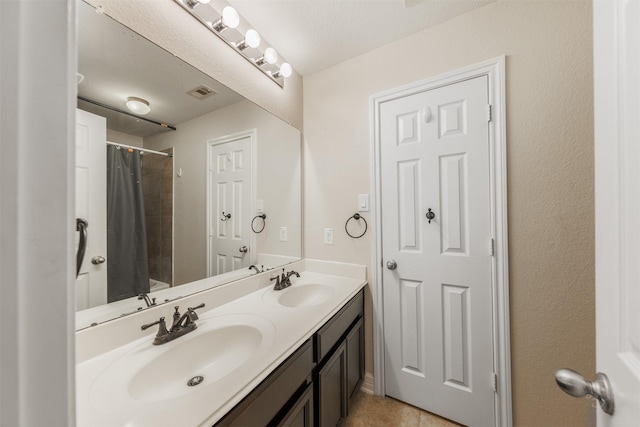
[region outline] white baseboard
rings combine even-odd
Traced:
[[[365,373],[360,389],[362,391],[368,394],[373,395],[374,393],[374,384],[373,375],[369,373]]]

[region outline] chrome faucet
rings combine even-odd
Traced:
[[[145,302],[147,307],[158,305],[156,303],[156,299],[155,297],[151,299],[149,297],[146,293],[140,293],[137,298],[139,300],[143,300],[143,298]]]
[[[293,270],[285,274],[285,270],[283,267],[282,271],[282,275],[275,275],[277,276],[269,279],[276,282],[273,289],[277,291],[284,289],[292,285],[290,278],[293,275],[300,277],[299,273]]]
[[[298,278],[300,277],[300,274],[297,272],[293,270],[289,271],[291,272],[286,273],[285,278],[284,276],[285,287],[289,287],[292,284],[290,280],[290,277],[294,275]]]
[[[199,318],[195,310],[202,308],[206,305],[203,303],[195,307],[189,307],[185,313],[181,315],[179,312],[179,306],[174,307],[175,311],[173,315],[173,321],[170,329],[168,331],[165,322],[165,317],[161,317],[158,321],[148,324],[142,325],[140,329],[145,330],[150,327],[155,325],[159,325],[158,331],[153,341],[153,345],[160,345],[171,341],[196,329],[197,327],[195,321]]]
[[[254,269],[256,272],[256,273],[260,273],[264,271],[264,269],[259,269],[256,265],[252,265],[249,267],[249,271],[250,270]]]

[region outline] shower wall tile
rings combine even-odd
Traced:
[[[147,239],[149,258],[149,268],[150,278],[172,284],[173,212],[173,181],[174,175],[172,158],[148,154],[143,157],[143,185],[145,208],[145,217],[147,224]],[[173,154],[173,149],[163,151]]]

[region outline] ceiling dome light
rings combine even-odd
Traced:
[[[277,62],[278,58],[278,54],[276,50],[270,47],[265,50],[264,55],[264,61],[269,64],[274,64]]]
[[[227,28],[236,28],[239,24],[239,15],[236,9],[230,6],[227,6],[223,9],[221,17],[217,22],[212,25],[214,29],[219,32]]]
[[[150,110],[149,102],[144,99],[136,97],[128,97],[127,100],[126,105],[129,110],[136,114],[143,115],[149,113],[151,109]]]
[[[240,42],[235,45],[241,52],[249,47],[256,48],[260,45],[261,39],[260,35],[257,31],[253,29],[249,29],[245,34],[245,38]]]

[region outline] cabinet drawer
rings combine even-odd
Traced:
[[[308,340],[291,356],[285,361],[220,421],[215,426],[266,426],[287,403],[302,386],[310,382],[312,370],[314,366],[311,340]]]
[[[329,352],[343,336],[354,322],[363,315],[363,289],[356,295],[314,335],[315,345],[315,362],[319,363]]]

